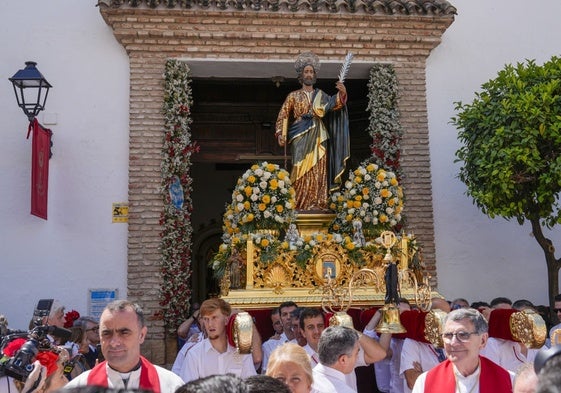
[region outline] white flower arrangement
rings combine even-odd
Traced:
[[[294,209],[295,203],[294,198],[295,192],[291,184],[289,173],[278,165],[266,162],[254,165],[239,178],[232,194],[232,201],[226,208],[223,220],[224,235],[230,237],[240,232],[246,234],[254,232],[260,229],[270,229],[275,230],[286,229],[295,218],[296,213]]]
[[[364,163],[349,173],[349,177],[341,191],[332,194],[330,208],[336,212],[337,216],[333,226],[333,230],[349,233],[353,232],[352,222],[360,219],[364,230],[372,235],[385,230],[391,230],[402,221],[403,199],[403,193],[396,176],[394,172],[384,169],[373,163]]]

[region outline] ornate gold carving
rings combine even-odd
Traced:
[[[354,306],[368,306],[384,304],[385,287],[384,282],[385,273],[388,263],[384,259],[385,254],[391,252],[396,253],[391,258],[400,260],[398,278],[400,295],[410,300],[423,300],[417,302],[423,305],[430,304],[431,292],[426,279],[419,285],[414,271],[401,268],[406,265],[407,253],[403,254],[402,249],[408,247],[408,237],[403,237],[398,243],[394,233],[387,234],[375,242],[367,242],[367,246],[360,249],[347,249],[341,239],[328,232],[327,228],[334,216],[328,214],[299,214],[297,219],[298,229],[304,238],[312,238],[313,242],[306,240],[311,247],[308,260],[296,262],[297,251],[290,250],[288,242],[278,248],[278,254],[273,261],[261,262],[261,249],[250,240],[240,256],[246,262],[246,266],[240,269],[242,280],[240,289],[236,288],[231,276],[225,275],[220,283],[221,295],[233,305],[245,308],[257,308],[268,305],[275,306],[286,300],[292,300],[303,306],[324,306],[336,312],[349,307],[351,297]],[[390,244],[395,247],[391,250],[385,248]],[[326,296],[331,296],[332,300],[325,302]],[[331,282],[326,288],[328,275]]]
[[[525,310],[518,312],[512,314],[510,318],[510,327],[513,337],[521,342],[529,348],[539,348],[543,346],[545,342],[547,331],[545,323],[542,317],[534,311],[526,308]]]
[[[335,219],[336,215],[329,213],[313,214],[315,213],[308,214],[302,213],[298,213],[296,220],[296,223],[301,236],[303,237],[315,233],[321,232],[327,234],[330,223]]]
[[[223,297],[228,295],[229,294],[230,286],[230,274],[229,269],[227,269],[224,274],[219,284],[220,288],[220,295]]]
[[[268,287],[273,288],[274,293],[279,294],[283,294],[283,287],[290,282],[289,273],[286,268],[280,264],[276,264],[267,270],[264,276],[264,284]]]
[[[561,345],[561,329],[555,329],[551,334],[551,346],[557,345]]]
[[[442,337],[443,326],[447,313],[439,309],[435,309],[428,312],[425,319],[425,338],[430,342],[437,348],[444,348],[444,343]]]
[[[232,330],[233,339],[237,349],[240,354],[247,354],[251,353],[252,338],[253,332],[253,320],[250,314],[246,312],[240,312],[236,314]]]

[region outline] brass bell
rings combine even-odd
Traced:
[[[398,307],[394,304],[385,304],[381,310],[381,316],[377,326],[376,325],[375,331],[378,333],[393,333],[391,334],[405,333],[406,331],[405,327],[401,324],[399,316],[400,314]]]
[[[329,326],[341,326],[348,327],[354,329],[354,327],[352,317],[345,312],[337,312],[333,314],[333,315],[329,320]]]

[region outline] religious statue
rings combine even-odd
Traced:
[[[313,52],[304,52],[298,56],[294,66],[302,88],[289,93],[281,108],[276,122],[275,133],[279,145],[283,146],[290,145],[292,161],[291,181],[296,193],[296,211],[328,211],[328,193],[339,188],[345,167],[345,163],[350,154],[348,114],[346,108],[347,92],[341,76],[336,83],[337,94],[330,96],[321,90],[314,87],[320,66],[319,58]]]
[[[354,220],[352,224],[353,226],[353,241],[356,245],[360,247],[364,247],[366,245],[366,241],[363,233],[362,226],[362,221],[358,220]]]
[[[296,246],[296,244],[300,238],[298,230],[296,224],[292,223],[289,226],[288,230],[286,231],[285,240],[289,245],[290,246]]]

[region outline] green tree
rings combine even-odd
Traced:
[[[464,145],[456,151],[456,162],[461,162],[459,177],[467,186],[467,194],[484,214],[492,218],[499,216],[509,220],[514,218],[521,225],[528,221],[531,225],[533,235],[544,253],[547,265],[550,306],[554,304],[553,298],[559,291],[558,272],[561,266],[561,260],[555,258],[555,249],[551,240],[544,235],[544,228],[552,228],[561,221],[559,198],[561,184],[561,58],[553,57],[541,66],[532,60],[504,67],[495,78],[482,85],[482,89],[470,104],[455,103],[457,116],[452,118],[452,122],[459,130],[458,138]]]

